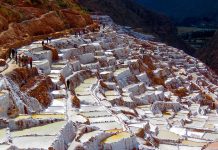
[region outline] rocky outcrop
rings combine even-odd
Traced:
[[[19,113],[26,114],[30,114],[38,112],[42,110],[42,108],[40,104],[37,99],[34,98],[29,96],[25,93],[20,91],[20,87],[12,80],[8,77],[2,77],[0,80],[0,88],[3,94],[1,94],[1,98],[2,98],[5,100],[1,102],[4,103],[4,109],[2,109],[0,110],[5,110],[1,112],[1,116],[7,117],[14,117],[18,115]],[[7,94],[8,92],[8,96]]]
[[[72,106],[78,108],[80,108],[80,100],[79,99],[76,95],[72,97]]]
[[[79,12],[65,9],[63,10],[61,10],[61,12],[69,25],[72,28],[82,28],[86,26],[88,24],[92,24],[92,20],[90,16],[85,14],[82,14],[82,16]]]
[[[19,68],[15,69],[11,72],[6,75],[8,77],[12,80],[20,87],[21,87],[28,82],[27,81],[27,80],[38,75],[38,72],[36,68],[29,69],[23,68]]]
[[[52,54],[52,61],[57,61],[59,59],[58,52],[56,48],[50,45],[45,44],[43,47],[43,49],[48,50],[50,50]]]
[[[50,92],[53,88],[54,90],[54,86],[50,78],[51,77],[45,76],[37,76],[37,77],[30,79],[26,85],[21,87],[21,90],[28,94],[28,95],[37,99],[42,106],[47,107],[51,102],[52,98],[50,94]]]
[[[12,81],[18,85],[22,92],[26,93],[27,94],[31,97],[33,97],[37,99],[42,106],[47,107],[50,103],[52,98],[49,92],[53,89],[54,86],[49,76],[40,76],[36,68],[29,69],[23,68],[18,68],[16,69],[7,75],[7,77],[11,79]]]

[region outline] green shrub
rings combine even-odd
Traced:
[[[12,11],[8,9],[3,6],[0,6],[0,14],[4,15],[2,16],[7,16],[8,17],[12,15],[14,13]]]
[[[56,0],[57,4],[62,8],[67,8],[68,6],[68,4],[63,0]]]

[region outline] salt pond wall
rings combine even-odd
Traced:
[[[70,144],[68,143],[72,142],[76,135],[77,128],[75,124],[71,121],[69,121],[61,130],[59,134],[57,135],[56,140],[52,143],[51,148],[53,148],[55,150],[62,150],[67,149],[68,145],[66,144]]]

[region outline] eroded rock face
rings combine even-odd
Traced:
[[[23,85],[27,83],[27,80],[38,75],[38,73],[37,68],[28,69],[24,68],[19,68],[15,69],[11,72],[8,75],[7,73],[7,77],[8,77],[15,82],[18,86],[22,87]]]
[[[20,68],[16,69],[7,75],[7,77],[11,79],[12,81],[13,82],[18,85],[21,91],[25,93],[31,97],[36,98],[37,100],[42,106],[47,107],[51,102],[51,96],[49,92],[54,88],[54,86],[51,80],[48,76],[40,76],[36,68],[29,69],[23,68]],[[28,99],[24,100],[28,102]],[[12,89],[13,91],[13,88]]]
[[[42,106],[47,107],[51,102],[52,98],[50,94],[50,90],[51,92],[54,88],[54,86],[51,80],[48,76],[38,76],[29,80],[28,80],[27,84],[21,87],[21,90],[26,93],[30,96],[36,98]],[[33,83],[35,84],[30,84]],[[37,86],[34,85],[36,84]]]
[[[62,20],[59,17],[56,12],[50,12],[50,13],[42,15],[39,19],[35,19],[27,21],[24,23],[19,24],[21,28],[21,31],[26,31],[27,34],[31,36],[37,35],[41,35],[51,33],[55,31],[59,31],[64,29],[64,24]],[[44,26],[43,27],[43,28],[40,27]],[[35,30],[32,30],[33,29]]]
[[[69,27],[76,28],[80,28],[84,27],[88,24],[92,24],[93,23],[91,17],[89,15],[85,14],[80,14],[79,12],[65,9],[66,10],[61,10],[61,12],[66,19],[68,23],[71,26]]]
[[[6,29],[8,25],[8,23],[7,19],[2,16],[0,16],[0,31],[2,31]]]
[[[76,95],[72,97],[72,106],[78,108],[80,108],[80,101]]]
[[[4,99],[7,100],[8,100],[8,105],[4,105],[7,106],[4,108],[5,112],[0,113],[5,117],[9,116],[10,117],[14,117],[18,115],[20,113],[25,114],[29,114],[41,111],[42,109],[41,105],[40,104],[37,99],[34,98],[27,95],[27,94],[20,91],[20,87],[12,80],[10,78],[2,77],[1,80],[2,83],[1,86],[2,93],[4,90],[8,90],[9,95],[8,99]],[[0,97],[4,97],[4,95],[3,95]],[[7,116],[6,114],[7,112]]]
[[[52,45],[47,45],[47,44],[43,46],[43,49],[48,50],[50,50],[52,54],[52,61],[57,61],[59,59],[58,52],[56,48],[51,46]]]

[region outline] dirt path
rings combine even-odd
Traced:
[[[11,59],[12,60],[9,59],[7,60],[8,68],[6,69],[2,72],[0,73],[3,75],[4,75],[14,70],[14,69],[20,67],[16,64],[15,60]]]

